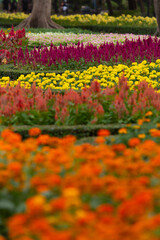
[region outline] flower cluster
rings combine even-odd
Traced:
[[[157,23],[155,17],[146,17],[138,16],[124,15],[124,14],[118,17],[109,16],[107,12],[103,14],[94,15],[86,14],[84,15],[78,14],[66,16],[59,15],[61,16],[53,15],[51,16],[52,20],[64,26],[68,26],[75,27],[73,26],[93,25],[98,25],[105,26],[103,25],[116,26],[126,26],[151,27],[156,27]],[[0,18],[9,19],[13,20],[14,19],[20,19],[22,20],[28,17],[28,15],[23,13],[14,13],[10,14],[1,12],[3,13],[0,13]]]
[[[52,19],[63,26],[69,26],[73,27],[78,26],[82,26],[87,25],[87,26],[91,25],[110,26],[128,26],[147,27],[156,27],[157,24],[156,19],[155,17],[149,18],[151,17],[134,16],[128,15],[124,15],[124,14],[118,17],[109,16],[108,13],[103,13],[105,14],[101,14],[95,15],[96,14],[90,15],[91,14],[80,15],[80,14],[68,16],[60,16],[54,15],[53,14]]]
[[[102,65],[91,67],[84,71],[80,72],[80,71],[72,72],[68,70],[61,74],[51,73],[41,73],[35,74],[35,72],[31,72],[31,74],[24,75],[20,75],[18,79],[11,80],[10,77],[4,77],[0,78],[0,86],[5,87],[8,85],[13,87],[19,85],[28,89],[34,84],[38,87],[45,89],[49,88],[55,90],[69,90],[67,89],[80,90],[85,87],[89,88],[91,84],[95,79],[100,84],[101,88],[109,87],[109,88],[113,87],[119,83],[119,79],[123,74],[128,80],[128,84],[131,90],[135,88],[140,82],[145,81],[155,89],[159,92],[160,86],[159,80],[160,76],[160,59],[158,59],[154,62],[149,63],[145,60],[140,63],[133,62],[129,68],[127,65],[121,64],[110,66]]]
[[[26,46],[27,42],[27,38],[25,35],[25,29],[14,31],[14,30],[13,26],[10,31],[7,33],[2,29],[0,32],[0,64],[3,63],[5,64],[11,61],[13,57],[15,57],[17,54],[18,49],[24,45]]]
[[[90,33],[80,33],[76,34],[71,32],[67,33],[63,31],[64,32],[55,32],[35,33],[27,33],[26,35],[29,39],[29,45],[33,46],[34,45],[47,45],[51,43],[51,42],[55,45],[57,46],[61,44],[63,45],[76,44],[79,42],[83,42],[85,46],[85,44],[91,43],[98,46],[104,43],[105,42],[110,42],[114,43],[119,42],[123,42],[127,39],[130,40],[134,40],[139,38],[143,40],[144,39],[148,38],[148,35],[141,35],[129,34],[105,33],[100,33],[96,34]]]
[[[156,60],[160,58],[160,51],[159,47],[160,43],[160,39],[156,38],[149,37],[142,40],[140,39],[131,41],[127,39],[122,43],[117,42],[116,44],[112,43],[104,43],[99,46],[95,46],[90,43],[84,46],[84,44],[79,42],[75,45],[69,46],[55,46],[51,43],[50,47],[44,46],[37,49],[35,48],[30,51],[26,48],[25,53],[20,47],[17,57],[14,57],[14,64],[20,67],[28,66],[32,69],[41,68],[44,66],[48,69],[58,69],[58,67],[64,68],[65,67],[73,69],[75,68],[93,66],[97,65],[101,63],[103,64],[123,63],[140,62],[146,60],[150,62]]]
[[[31,137],[22,142],[21,136],[7,129],[1,133],[0,146],[0,207],[6,210],[1,212],[1,227],[2,227],[0,239],[21,240],[47,239],[48,240],[79,240],[98,239],[103,240],[108,238],[111,240],[133,240],[138,239],[155,240],[159,240],[159,230],[160,216],[159,212],[160,204],[160,179],[159,175],[160,161],[160,146],[152,140],[148,140],[142,141],[137,138],[132,138],[128,140],[127,145],[122,142],[109,145],[105,144],[105,138],[108,139],[109,131],[105,130],[100,130],[94,145],[88,144],[77,145],[75,137],[71,136],[67,136],[61,139],[47,135],[41,134],[39,129],[35,128],[30,130]]]
[[[0,87],[0,103],[1,107],[0,111],[1,121],[2,124],[46,124],[67,125],[90,124],[96,124],[116,123],[120,120],[126,122],[135,122],[137,118],[144,116],[145,112],[152,109],[156,109],[156,117],[158,116],[158,112],[160,109],[160,93],[157,92],[143,80],[134,90],[130,90],[126,79],[123,75],[119,81],[118,85],[112,88],[106,87],[105,89],[101,89],[100,85],[97,81],[93,81],[90,87],[82,89],[82,91],[78,92],[71,89],[61,93],[52,92],[50,88],[44,92],[41,88],[36,88],[34,83],[30,89],[27,89],[18,85],[14,87]]]

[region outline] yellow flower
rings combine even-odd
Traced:
[[[144,134],[140,134],[137,136],[141,139],[143,139],[147,136]]]
[[[138,125],[133,126],[134,129],[140,129],[140,126]]]

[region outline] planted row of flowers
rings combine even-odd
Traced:
[[[129,64],[132,62],[146,60],[150,62],[160,58],[160,52],[159,47],[160,43],[160,39],[150,37],[134,39],[130,40],[126,38],[123,43],[104,42],[104,43],[97,46],[90,43],[86,44],[78,42],[77,45],[65,46],[60,45],[60,46],[55,47],[52,42],[49,47],[43,46],[33,50],[29,51],[27,47],[29,39],[27,37],[24,29],[15,31],[13,27],[7,35],[2,29],[0,32],[0,60],[2,64],[13,62],[16,67],[23,67],[31,69],[62,69],[67,68],[73,69],[82,68],[86,68],[90,66],[95,66],[101,63],[104,64],[125,63]]]
[[[120,64],[111,66],[104,65],[100,65],[97,67],[91,67],[81,72],[80,71],[72,72],[68,70],[61,74],[51,73],[40,73],[36,74],[35,72],[30,72],[32,74],[22,75],[17,79],[12,80],[10,77],[4,77],[0,78],[0,86],[2,87],[11,86],[13,87],[19,85],[28,89],[34,84],[38,87],[45,89],[49,88],[53,90],[66,90],[70,89],[79,90],[83,89],[85,87],[89,88],[92,82],[92,81],[96,80],[100,84],[101,88],[109,87],[109,88],[113,87],[119,83],[119,78],[123,75],[128,78],[127,83],[131,90],[135,88],[140,82],[145,81],[159,92],[160,86],[159,80],[160,76],[160,59],[157,59],[156,62],[147,63],[145,60],[139,64],[134,61],[129,68],[127,65]]]
[[[160,132],[159,128],[150,130],[150,135],[153,139],[145,139],[139,136],[128,138],[124,144],[123,138],[120,143],[115,143],[108,130],[99,130],[94,146],[88,143],[77,146],[75,137],[71,136],[67,136],[61,139],[41,134],[39,129],[34,128],[29,131],[30,137],[24,141],[21,140],[21,136],[8,129],[4,130],[1,134],[0,143],[0,201],[1,218],[0,226],[1,240],[36,240],[54,240],[81,240],[96,239],[125,240],[145,239],[159,240],[159,230],[160,216],[159,212],[160,204],[160,179],[159,175],[160,161],[160,147],[159,142]],[[147,112],[146,117],[152,115],[152,112]],[[139,127],[141,128],[142,121]]]
[[[124,15],[124,14],[118,17],[109,16],[108,13],[93,15],[88,14],[82,15],[78,14],[66,16],[59,15],[61,16],[53,15],[51,16],[52,20],[58,23],[63,26],[72,26],[70,27],[89,25],[93,25],[108,26],[106,25],[113,26],[126,26],[151,27],[156,27],[157,25],[156,19],[155,17],[149,18],[151,17],[134,16],[128,15]],[[22,20],[28,17],[28,15],[23,13],[15,13],[11,14],[5,13],[1,12],[3,13],[0,13],[0,18],[14,20],[14,19],[18,19]]]
[[[44,47],[35,48],[30,51],[26,48],[25,52],[20,48],[17,54],[13,56],[14,65],[20,67],[24,67],[32,69],[61,69],[65,68],[76,69],[84,67],[84,68],[97,65],[101,63],[103,64],[124,63],[130,64],[132,62],[140,62],[146,60],[150,62],[160,58],[160,39],[148,37],[147,39],[139,40],[141,39],[129,41],[131,40],[126,39],[124,43],[117,42],[116,44],[112,43],[104,43],[99,46],[95,46],[89,42],[85,47],[83,43],[79,43],[75,46],[63,46],[61,45],[57,47],[51,43],[50,47]]]
[[[84,33],[78,33],[76,34],[71,32],[67,33],[63,32],[53,32],[55,33],[50,32],[46,32],[44,33],[26,33],[26,37],[27,36],[29,41],[29,45],[33,45],[33,47],[36,42],[36,45],[46,45],[51,43],[52,42],[53,44],[59,46],[57,45],[63,44],[61,45],[77,44],[78,42],[86,44],[91,43],[94,45],[98,46],[104,43],[105,42],[109,42],[116,43],[117,41],[120,42],[124,42],[126,38],[127,39],[130,40],[134,40],[139,38],[143,40],[145,37],[145,39],[148,38],[148,35],[144,35],[124,34],[120,34],[112,33],[106,34],[102,33],[98,34],[92,33],[88,34]]]
[[[100,84],[96,81],[92,81],[91,87],[82,89],[79,93],[71,89],[62,93],[52,93],[51,89],[44,91],[40,88],[36,88],[34,83],[30,89],[27,89],[18,85],[14,87],[0,87],[0,102],[1,108],[0,110],[1,124],[12,124],[21,125],[26,124],[30,125],[37,124],[73,125],[84,124],[102,124],[124,122],[134,122],[145,115],[146,111],[154,110],[154,117],[158,118],[160,107],[160,93],[157,92],[143,80],[134,90],[130,90],[127,84],[127,80],[123,75],[117,85],[111,88],[107,87],[105,89],[101,89]]]

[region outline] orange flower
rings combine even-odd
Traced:
[[[7,239],[2,236],[0,236],[0,240],[5,240]]]
[[[10,129],[6,129],[1,132],[1,136],[3,139],[7,139],[11,134],[13,134],[12,130]]]
[[[121,134],[127,134],[127,129],[126,128],[122,128],[118,130],[118,133]]]
[[[153,130],[155,129],[151,129],[150,132],[151,136],[154,137],[160,137],[160,130],[157,129]]]
[[[145,122],[149,122],[152,121],[148,118],[145,118],[144,121]]]
[[[140,144],[140,139],[135,137],[136,138],[133,138],[129,139],[128,144],[130,147],[134,147]]]
[[[40,195],[37,195],[33,197],[28,199],[26,203],[27,207],[28,214],[29,212],[32,215],[40,215],[44,212],[45,202],[45,197]]]
[[[142,125],[144,121],[144,119],[138,119],[137,123],[139,124],[137,125]]]
[[[153,113],[150,111],[149,111],[144,115],[147,116],[151,116]]]
[[[110,135],[110,131],[105,129],[102,129],[98,131],[97,135],[100,136],[105,136],[103,137],[108,136]]]
[[[66,202],[65,198],[61,197],[62,198],[55,199],[50,202],[51,208],[53,211],[61,211],[65,209],[66,207]]]
[[[39,128],[35,127],[36,128],[31,128],[29,131],[29,136],[34,137],[32,136],[37,136],[41,134],[41,130]]]
[[[127,147],[123,144],[120,143],[118,144],[111,145],[113,146],[111,147],[113,151],[117,152],[121,152],[125,150],[126,148]]]
[[[21,163],[17,162],[12,162],[8,164],[8,170],[15,176],[19,175],[20,174],[22,170],[22,166]]]
[[[104,144],[105,142],[105,138],[102,136],[98,136],[97,138],[96,136],[95,142],[98,144]]]

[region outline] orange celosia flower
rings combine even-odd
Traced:
[[[37,136],[41,134],[41,130],[39,128],[35,127],[36,128],[31,128],[29,131],[29,136],[34,137],[32,136]]]
[[[140,139],[138,138],[131,138],[130,140],[129,138],[128,144],[130,147],[134,147],[140,144]]]
[[[102,129],[98,131],[97,135],[100,136],[105,136],[103,137],[108,136],[110,135],[110,131],[105,129]]]

